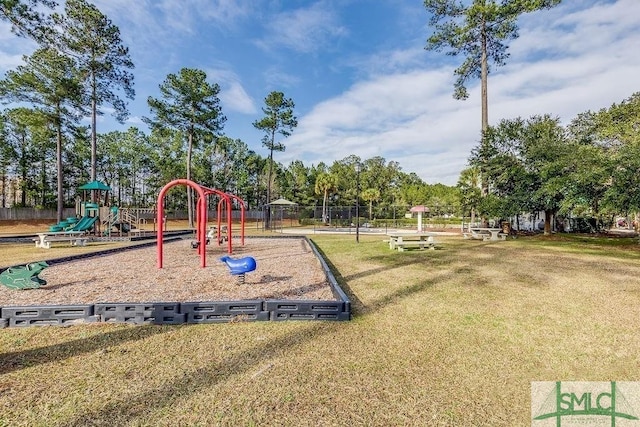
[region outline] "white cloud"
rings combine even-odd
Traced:
[[[263,73],[264,78],[266,83],[268,87],[277,88],[287,88],[295,86],[300,83],[300,79],[297,75],[293,74],[274,66],[266,69]]]
[[[134,125],[141,125],[146,126],[146,125],[140,116],[130,116],[126,121],[127,124]]]
[[[256,4],[247,0],[188,0],[184,1],[166,0],[157,3],[157,7],[163,12],[163,17],[165,24],[174,30],[187,34],[196,34],[200,24],[206,21],[206,25],[212,25],[227,29],[234,28],[237,22],[248,16],[254,9]]]
[[[302,8],[277,14],[271,17],[265,25],[267,36],[256,43],[265,49],[271,50],[283,47],[299,52],[309,53],[325,47],[336,37],[345,35],[347,31],[345,27],[341,26],[334,10],[322,2],[318,2],[307,8]]]
[[[195,18],[192,8],[193,6],[188,2],[177,2],[170,0],[166,0],[159,3],[158,6],[162,11],[165,24],[174,31],[178,31],[180,33],[192,33],[195,25]]]
[[[300,120],[300,125],[286,142],[287,151],[280,156],[290,160],[301,158],[315,164],[321,161],[329,163],[354,154],[364,159],[381,155],[388,161],[398,161],[406,171],[416,171],[425,179],[434,182],[443,174],[451,175],[449,181],[457,179],[457,174],[466,161],[470,149],[477,137],[480,120],[477,114],[477,103],[455,101],[451,95],[451,80],[449,70],[415,71],[409,73],[378,77],[367,82],[356,85],[339,97],[320,104]],[[452,149],[452,140],[460,149]]]
[[[254,101],[247,93],[238,81],[226,82],[226,87],[221,92],[220,97],[221,101],[224,106],[224,111],[233,111],[245,114],[254,114],[257,110]]]
[[[200,14],[210,20],[214,21],[227,27],[232,27],[237,22],[251,15],[261,5],[254,0],[214,0],[213,2],[209,0],[198,0],[194,9],[195,14]],[[167,0],[172,2],[174,0]]]
[[[3,21],[0,24],[0,71],[5,72],[11,69],[15,69],[19,65],[24,64],[23,57],[25,55],[30,55],[37,47],[36,43],[26,38],[17,36],[11,32],[11,25]]]
[[[23,55],[15,55],[7,54],[4,52],[0,51],[0,71],[5,72],[9,70],[14,69],[18,66],[24,64]]]
[[[154,64],[161,59],[164,68],[171,63],[174,56],[175,46],[183,36],[167,23],[164,15],[158,13],[160,4],[150,0],[92,0],[102,13],[109,17],[120,30],[122,40],[124,45],[129,47],[131,57],[134,63],[138,67],[142,64]],[[150,75],[154,81],[159,83],[166,74],[166,68],[160,72],[143,68],[136,68],[136,82]]]
[[[425,50],[420,46],[413,46],[406,49],[386,50],[378,52],[365,58],[359,58],[353,59],[349,65],[354,68],[363,70],[369,75],[378,75],[386,73],[392,74],[406,70],[421,68],[425,68]]]
[[[239,77],[227,67],[222,66],[219,68],[212,68],[207,70],[208,80],[212,83],[216,83],[220,85],[220,92],[219,97],[223,106],[223,110],[227,112],[238,112],[244,114],[252,114],[257,111],[254,100],[248,94],[242,84]]]

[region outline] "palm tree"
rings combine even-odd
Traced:
[[[329,193],[335,190],[337,186],[337,179],[334,175],[327,173],[322,173],[316,178],[315,187],[315,194],[319,195],[323,195],[322,217],[323,223],[327,223],[327,217],[328,219],[327,210],[327,202]]]
[[[362,199],[369,202],[369,220],[372,220],[372,205],[374,201],[378,201],[379,200],[381,195],[379,190],[375,188],[369,188],[365,190],[364,190],[361,195]]]

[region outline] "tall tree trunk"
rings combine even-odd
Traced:
[[[21,189],[21,206],[26,207],[27,185],[27,174],[26,155],[27,157],[26,150],[26,137],[23,132],[21,140],[21,156],[20,160],[21,176],[21,181],[20,185]]]
[[[193,129],[190,129],[188,135],[188,145],[186,175],[186,179],[191,181],[191,163],[192,159],[193,137]],[[192,228],[194,227],[193,202],[193,194],[191,186],[187,186],[187,195],[188,217],[189,227]]]
[[[481,37],[482,50],[481,59],[481,104],[482,124],[481,122],[482,130],[482,139],[484,142],[485,134],[488,128],[488,69],[487,46],[486,23],[483,22]],[[484,198],[488,195],[488,189],[489,185],[486,178],[483,173],[481,176],[481,193]],[[484,215],[482,218],[482,227],[488,227],[488,220]]]
[[[475,208],[471,208],[470,218],[470,222],[468,227],[468,231],[471,232],[471,228],[475,222]]]
[[[137,183],[137,173],[138,173],[135,167],[134,165],[131,172],[132,176],[131,185],[131,194],[129,202],[130,207],[132,205],[138,208],[138,204],[136,199],[137,197],[137,193],[136,189]]]
[[[62,158],[62,129],[61,120],[58,116],[56,126],[57,139],[56,142],[56,154],[57,176],[57,223],[62,221],[64,202],[63,197],[63,174],[62,165],[63,167]]]
[[[551,233],[551,220],[554,214],[554,211],[548,209],[543,212],[545,212],[544,231],[544,235],[550,235]]]
[[[40,196],[41,198],[40,203],[42,207],[44,207],[46,202],[46,176],[47,178],[46,169],[46,160],[43,154],[43,158],[41,162],[40,180],[41,186],[41,191]]]
[[[97,178],[97,133],[96,129],[97,119],[97,111],[96,88],[96,81],[95,72],[92,75],[92,85],[91,108],[91,154],[90,181],[95,181]],[[97,197],[97,190],[91,190],[91,199],[92,203],[96,203]]]
[[[323,196],[322,216],[322,220],[323,224],[328,222],[327,219],[327,204],[328,194],[328,190],[325,190]]]
[[[271,180],[273,164],[273,146],[275,139],[275,134],[276,133],[272,132],[271,141],[271,146],[269,158],[269,163],[267,185],[267,197],[266,204],[267,202],[266,215],[265,221],[266,227],[264,228],[270,229],[270,220],[271,214],[270,209],[270,205],[268,205],[271,201]]]
[[[2,208],[6,208],[6,178],[7,180],[6,168],[2,167],[2,175],[1,194],[2,202],[1,206]],[[15,204],[15,199],[14,202]]]
[[[482,120],[482,130],[483,134],[487,131],[488,125],[488,69],[487,46],[487,39],[486,34],[483,28],[482,35],[482,45],[481,68],[481,98]]]

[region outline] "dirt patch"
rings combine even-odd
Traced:
[[[0,235],[7,235],[29,233],[36,233],[46,231],[50,225],[55,224],[55,221],[47,220],[2,220],[0,223]]]

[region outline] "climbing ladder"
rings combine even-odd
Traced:
[[[132,230],[139,228],[140,224],[146,224],[146,219],[141,216],[142,214],[156,211],[152,208],[120,208],[114,207],[110,209],[109,214],[101,223],[104,231],[104,235],[110,237],[113,228],[117,228],[122,233],[128,233]]]
[[[117,228],[122,233],[128,233],[132,229],[136,228],[137,220],[136,216],[132,214],[129,210],[125,208],[121,209],[116,207],[112,207],[109,212],[109,215],[102,222],[102,226],[104,230],[104,234],[110,238],[113,228]]]

